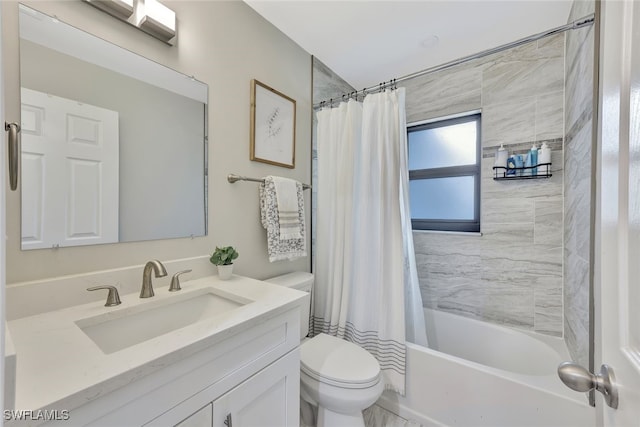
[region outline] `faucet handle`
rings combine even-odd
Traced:
[[[169,290],[171,292],[177,291],[181,290],[179,276],[184,273],[188,273],[192,271],[191,269],[186,269],[188,270],[183,270],[176,273],[172,276],[171,282]]]
[[[119,305],[121,302],[117,288],[114,286],[106,285],[98,286],[87,288],[88,291],[92,291],[104,289],[109,290],[109,291],[105,305],[106,307]]]

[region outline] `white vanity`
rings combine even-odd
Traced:
[[[227,281],[210,276],[183,282],[181,292],[168,292],[166,288],[156,288],[156,297],[141,300],[137,294],[121,295],[122,305],[105,308],[103,300],[15,319],[8,322],[17,357],[15,407],[16,411],[32,411],[24,421],[7,423],[15,425],[170,426],[297,426],[299,422],[299,324],[301,304],[308,304],[308,294],[264,282],[237,276]]]

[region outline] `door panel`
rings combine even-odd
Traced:
[[[66,241],[68,242],[74,239],[93,238],[100,238],[100,212],[102,179],[101,162],[79,159],[67,159],[69,181],[68,185],[67,230]]]
[[[30,177],[27,186],[22,182],[22,202],[23,206],[22,225],[22,236],[23,242],[27,242],[34,245],[41,244],[43,239],[42,233],[43,225],[44,188],[45,184],[44,180],[45,158],[43,154],[39,153],[31,153],[23,151],[22,155],[21,164],[23,174]]]
[[[23,163],[22,184],[22,249],[28,249],[118,242],[119,201],[119,148],[118,113],[90,105],[28,89],[22,87],[22,159]]]
[[[600,111],[598,157],[599,155],[597,199],[595,284],[596,318],[601,320],[597,325],[596,337],[600,340],[598,366],[604,362],[614,370],[619,396],[618,408],[614,409],[605,405],[601,396],[596,395],[600,423],[605,426],[637,426],[640,419],[640,325],[638,315],[640,300],[640,69],[640,4],[630,1],[604,1],[602,5],[602,43],[600,53]]]

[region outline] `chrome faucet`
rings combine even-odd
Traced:
[[[151,272],[153,268],[156,279],[158,277],[163,277],[167,275],[166,270],[162,263],[158,260],[154,260],[146,263],[143,272],[143,278],[141,291],[140,298],[146,298],[153,297],[154,293],[152,283]]]

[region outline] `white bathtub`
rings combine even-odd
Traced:
[[[516,330],[434,310],[424,309],[430,348],[407,343],[407,377],[405,398],[387,390],[378,402],[379,405],[407,419],[413,419],[424,426],[509,427],[533,426],[538,427],[588,427],[595,425],[595,409],[587,405],[586,395],[572,391],[562,384],[556,374],[558,363],[569,359],[563,339]]]

